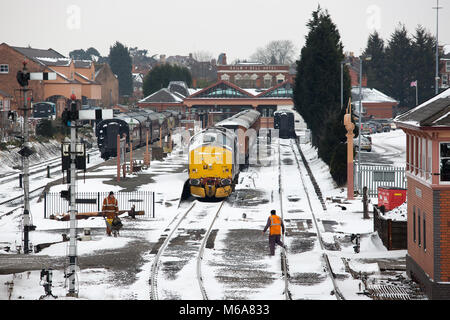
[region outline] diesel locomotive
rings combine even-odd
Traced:
[[[194,197],[205,198],[227,198],[233,191],[237,183],[241,166],[247,164],[249,156],[249,151],[254,140],[249,138],[249,129],[259,130],[260,114],[257,110],[246,110],[218,123],[213,127],[207,128],[196,134],[191,138],[188,146],[189,154],[189,180],[190,192]]]

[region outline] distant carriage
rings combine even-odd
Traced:
[[[160,113],[144,109],[139,109],[123,113],[115,114],[113,119],[102,120],[97,124],[96,129],[97,142],[102,158],[106,160],[117,155],[117,134],[121,137],[126,137],[126,144],[132,143],[134,149],[145,145],[148,131],[148,142],[152,143],[170,134],[171,130],[179,123],[178,113],[171,111],[169,112],[165,111]]]
[[[53,120],[56,116],[56,107],[55,103],[49,102],[39,102],[33,104],[33,108],[32,110],[33,114],[33,118],[46,118],[44,119],[53,118]]]
[[[279,110],[274,113],[274,128],[279,130],[279,137],[285,139],[294,138],[296,137],[295,126],[295,120],[293,111],[289,110]]]

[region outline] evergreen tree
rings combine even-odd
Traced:
[[[363,53],[363,56],[371,56],[372,59],[369,61],[363,61],[363,69],[367,76],[367,86],[371,88],[375,88],[383,92],[385,91],[386,81],[385,77],[386,73],[385,62],[385,53],[384,42],[376,30],[374,33],[370,35],[367,44],[367,46]]]
[[[143,88],[144,96],[147,96],[163,88],[167,88],[171,81],[185,81],[188,87],[192,85],[192,79],[191,74],[188,68],[175,65],[166,64],[162,64],[155,67],[144,77],[143,84]]]
[[[117,75],[119,83],[119,96],[131,95],[133,90],[132,81],[132,61],[129,52],[128,48],[119,42],[117,42],[112,46],[110,47],[109,62],[112,72]]]
[[[346,108],[340,109],[341,85],[341,62],[344,58],[343,47],[339,33],[328,12],[322,10],[319,5],[317,10],[313,12],[312,19],[308,22],[309,32],[306,38],[306,45],[302,48],[300,58],[297,62],[297,73],[294,88],[293,98],[296,110],[300,113],[311,131],[312,139],[312,144],[318,148],[318,153],[325,163],[335,167],[329,169],[334,173],[333,178],[340,184],[346,181],[346,170],[336,170],[346,163],[346,156],[338,151],[339,145],[345,142],[345,128],[343,124],[343,118]],[[344,71],[344,101],[348,101],[350,94],[350,78],[347,67]],[[330,159],[334,159],[333,164]]]
[[[435,95],[435,79],[434,81],[435,73],[435,38],[421,26],[416,27],[416,33],[413,37],[412,50],[412,61],[413,59],[412,77],[411,81],[418,80],[418,105],[429,99]],[[415,87],[409,89],[415,94]]]
[[[415,91],[411,90],[410,85],[414,77],[412,71],[415,67],[413,64],[413,53],[411,40],[404,25],[400,25],[393,33],[386,49],[385,72],[386,76],[385,80],[386,84],[386,94],[395,98],[399,101],[399,107],[408,106],[415,106]]]

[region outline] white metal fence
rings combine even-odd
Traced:
[[[354,181],[355,191],[358,191],[359,194],[362,194],[362,187],[368,187],[368,196],[377,196],[378,192],[378,187],[390,187],[407,188],[407,183],[405,171],[405,167],[381,166],[360,165],[361,171],[362,172],[358,172],[358,166],[359,165],[355,164],[354,169]],[[361,180],[361,183],[358,183],[359,179]]]

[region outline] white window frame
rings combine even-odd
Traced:
[[[439,144],[439,174],[441,173],[441,160],[444,159],[450,159],[450,157],[442,157],[441,154],[441,144],[450,144],[450,141],[440,141]],[[439,183],[442,184],[450,185],[450,181],[442,181],[441,179],[441,175],[439,175],[439,179]]]
[[[433,159],[432,154],[432,140],[427,140],[427,164],[426,171],[427,173],[426,180],[430,182],[432,181],[432,163]]]
[[[0,64],[0,73],[3,74],[8,74],[9,72],[9,64]],[[6,66],[6,72],[5,70],[1,71],[3,70],[1,69],[5,69]]]
[[[442,84],[443,86],[448,85],[448,74],[442,74]]]
[[[446,72],[450,72],[450,61],[446,61]]]

